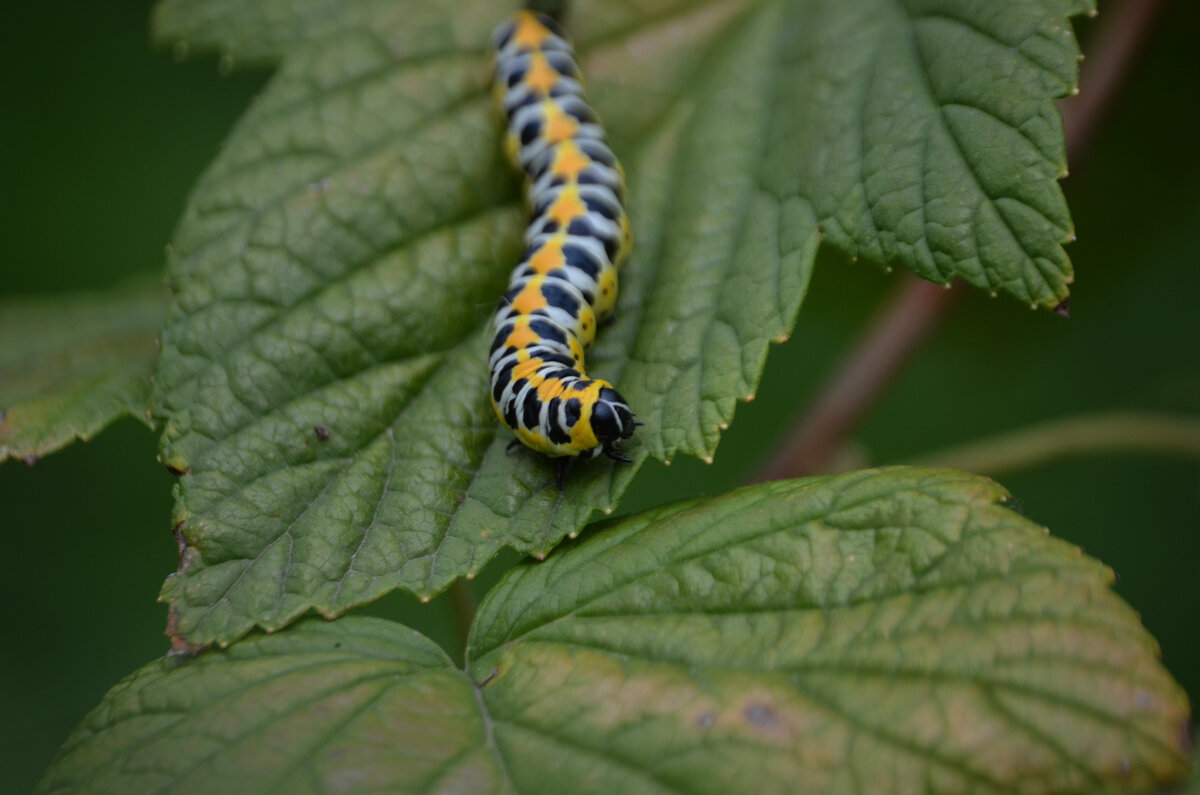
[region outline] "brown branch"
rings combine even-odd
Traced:
[[[1111,109],[1114,100],[1125,84],[1131,67],[1146,44],[1166,5],[1166,0],[1123,0],[1112,13],[1101,17],[1102,23],[1089,43],[1089,49],[1098,54],[1084,62],[1080,80],[1081,92],[1059,103],[1063,119],[1068,161],[1077,169],[1086,156],[1101,122]]]
[[[878,312],[851,352],[843,359],[773,459],[756,476],[755,481],[773,480],[822,472],[841,445],[843,439],[869,412],[895,376],[907,363],[937,324],[955,291],[906,274],[900,287]]]
[[[909,275],[879,310],[864,333],[793,426],[786,441],[752,480],[763,481],[826,472],[835,455],[940,323],[961,286],[949,290]],[[1093,38],[1096,55],[1085,62],[1080,79],[1082,92],[1061,104],[1068,160],[1074,163],[1082,159],[1141,47],[1165,4],[1165,0],[1124,0],[1107,16]]]

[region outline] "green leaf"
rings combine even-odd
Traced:
[[[761,775],[785,787],[801,780],[811,791],[1078,791],[1103,782],[1136,789],[1180,779],[1187,771],[1187,698],[1157,661],[1158,649],[1133,612],[1110,591],[1112,572],[999,504],[1008,494],[991,481],[949,471],[898,468],[747,488],[718,499],[668,506],[622,521],[539,564],[515,568],[480,607],[469,646],[473,678],[489,680],[483,694],[500,748],[525,760],[554,759],[562,779],[590,775],[613,791],[660,787],[690,791],[757,791]],[[538,775],[528,767],[510,763],[509,770]]]
[[[738,401],[754,397],[769,343],[789,335],[810,275],[820,225],[834,244],[876,259],[897,259],[941,280],[954,274],[1052,306],[1070,271],[1059,245],[1069,223],[1054,177],[1061,173],[1061,129],[1049,98],[1071,88],[1077,52],[1065,16],[1078,8],[1044,0],[997,12],[964,2],[961,23],[934,9],[866,3],[668,0],[620,7],[594,2],[573,3],[570,22],[593,100],[627,169],[636,252],[623,274],[617,317],[588,355],[588,371],[616,382],[645,423],[631,448],[632,467],[594,461],[577,466],[560,494],[547,461],[522,450],[510,456],[487,401],[484,325],[517,257],[523,220],[516,179],[500,159],[498,123],[487,95],[487,36],[502,12],[485,0],[453,5],[394,0],[331,5],[317,0],[273,0],[256,4],[175,0],[161,6],[156,25],[163,41],[223,49],[234,58],[282,58],[278,74],[238,126],[189,203],[174,243],[169,276],[177,297],[163,342],[155,402],[166,418],[162,458],[185,475],[176,512],[189,548],[180,571],[164,588],[179,634],[192,643],[228,642],[255,626],[276,629],[311,607],[331,616],[399,587],[427,597],[482,568],[502,545],[539,556],[616,504],[647,455],[667,461],[682,452],[710,459]],[[995,236],[996,216],[1015,226],[1028,252]],[[1023,130],[1013,138],[985,111]],[[1013,44],[977,46],[990,36]]]
[[[90,792],[163,793],[487,792],[496,790],[497,762],[484,743],[485,727],[474,688],[432,641],[409,629],[377,619],[349,618],[334,624],[308,620],[282,635],[252,637],[226,651],[191,658],[169,657],[146,666],[113,688],[66,742],[37,791],[44,793]]]
[[[0,464],[9,457],[32,463],[39,457],[58,450],[78,438],[85,441],[116,420],[128,414],[149,425],[149,379],[157,353],[155,340],[163,321],[167,298],[161,286],[144,280],[104,292],[37,298],[7,298],[0,301]]]
[[[1188,772],[1187,699],[1157,660],[1158,649],[1132,610],[1111,592],[1112,572],[1000,504],[1007,494],[991,481],[943,470],[897,468],[750,487],[719,498],[666,506],[624,519],[557,551],[544,563],[519,565],[488,595],[475,619],[465,675],[416,632],[375,620],[305,621],[276,636],[252,636],[226,650],[154,663],[116,687],[68,741],[40,791],[185,792],[681,792],[1089,792],[1101,787],[1141,790],[1180,782]]]
[[[810,195],[828,242],[853,255],[906,265],[922,277],[947,284],[954,276],[993,292],[1006,292],[1033,306],[1052,307],[1066,299],[1073,270],[1061,244],[1073,239],[1073,228],[1057,179],[1067,175],[1061,119],[1051,100],[1074,91],[1080,57],[1068,16],[1094,10],[1093,0],[1052,0],[996,4],[987,0],[873,0],[851,3],[838,0],[811,0],[794,28],[793,57],[785,63],[785,73],[808,84],[801,98],[782,109],[794,134],[780,143],[779,158],[788,157],[790,167],[777,170],[782,185],[817,185]]]

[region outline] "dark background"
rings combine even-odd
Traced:
[[[1069,322],[1006,300],[968,293],[855,437],[872,463],[888,463],[1033,423],[1099,409],[1173,410],[1200,416],[1200,256],[1200,157],[1200,109],[1193,96],[1200,8],[1180,1],[1169,8],[1092,150],[1065,184],[1080,240],[1069,248],[1077,273]],[[215,60],[203,58],[180,64],[148,45],[148,0],[47,0],[8,8],[0,63],[3,232],[0,236],[0,291],[4,296],[104,288],[131,274],[157,270],[190,186],[215,154],[224,135],[268,77],[264,71],[219,76]],[[26,791],[33,786],[68,733],[119,679],[165,651],[165,608],[154,601],[163,578],[177,563],[169,524],[172,478],[155,460],[156,436],[135,422],[125,420],[88,445],[77,444],[32,466],[0,464],[0,526],[5,544],[0,585],[0,792]],[[1121,577],[1117,589],[1138,611],[1162,645],[1166,665],[1193,696],[1200,692],[1200,586],[1200,463],[1146,455],[1106,455],[1047,464],[1001,478],[1026,514],[1115,568]],[[712,467],[680,458],[670,469],[648,463],[621,509],[633,510],[670,498],[724,491],[753,472],[897,281],[896,277],[824,252],[792,342],[773,351],[755,404],[741,406]],[[449,598],[422,607],[409,597],[392,594],[369,610],[404,620],[454,648]],[[487,572],[493,575],[515,558],[510,553]]]

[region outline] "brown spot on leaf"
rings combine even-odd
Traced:
[[[329,439],[330,433],[326,426],[319,424],[314,426],[313,430],[315,434],[320,441],[325,441]]]
[[[778,728],[780,721],[779,716],[770,705],[762,703],[751,703],[744,706],[743,713],[749,723],[761,729],[768,730]]]
[[[179,569],[183,568],[185,556],[188,546],[183,534],[183,527],[184,523],[181,519],[174,527],[172,531],[173,535],[176,540],[179,560]]]
[[[1053,309],[1054,313],[1064,318],[1070,318],[1070,296],[1056,306]]]
[[[801,703],[793,703],[788,694],[764,688],[755,688],[727,706],[718,716],[717,725],[741,732],[748,733],[759,741],[765,741],[778,746],[792,746],[797,739],[810,733],[818,714]]]
[[[203,650],[206,646],[189,643],[178,630],[178,612],[171,608],[168,615],[168,621],[164,634],[169,638],[171,645],[170,655],[175,656],[194,656]]]

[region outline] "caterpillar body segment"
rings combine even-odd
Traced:
[[[529,250],[534,254],[523,259],[513,273],[510,288],[537,274],[546,274],[571,283],[592,308],[598,322],[604,322],[611,314],[616,296],[617,282],[616,269],[603,267],[606,255],[603,243],[585,238],[570,238],[563,232],[552,235],[544,235],[532,242]]]
[[[531,211],[524,252],[493,319],[494,336],[489,360],[493,406],[500,421],[514,433],[517,442],[558,459],[560,487],[567,462],[576,457],[592,458],[602,454],[628,462],[617,446],[632,436],[636,425],[632,410],[610,382],[585,375],[584,352],[594,339],[598,325],[611,315],[618,290],[617,269],[629,256],[633,239],[624,206],[624,171],[605,142],[603,126],[584,96],[584,85],[570,44],[554,20],[526,10],[505,21],[492,36],[496,52],[494,96],[508,123],[504,146],[512,163],[526,175],[526,194]]]

